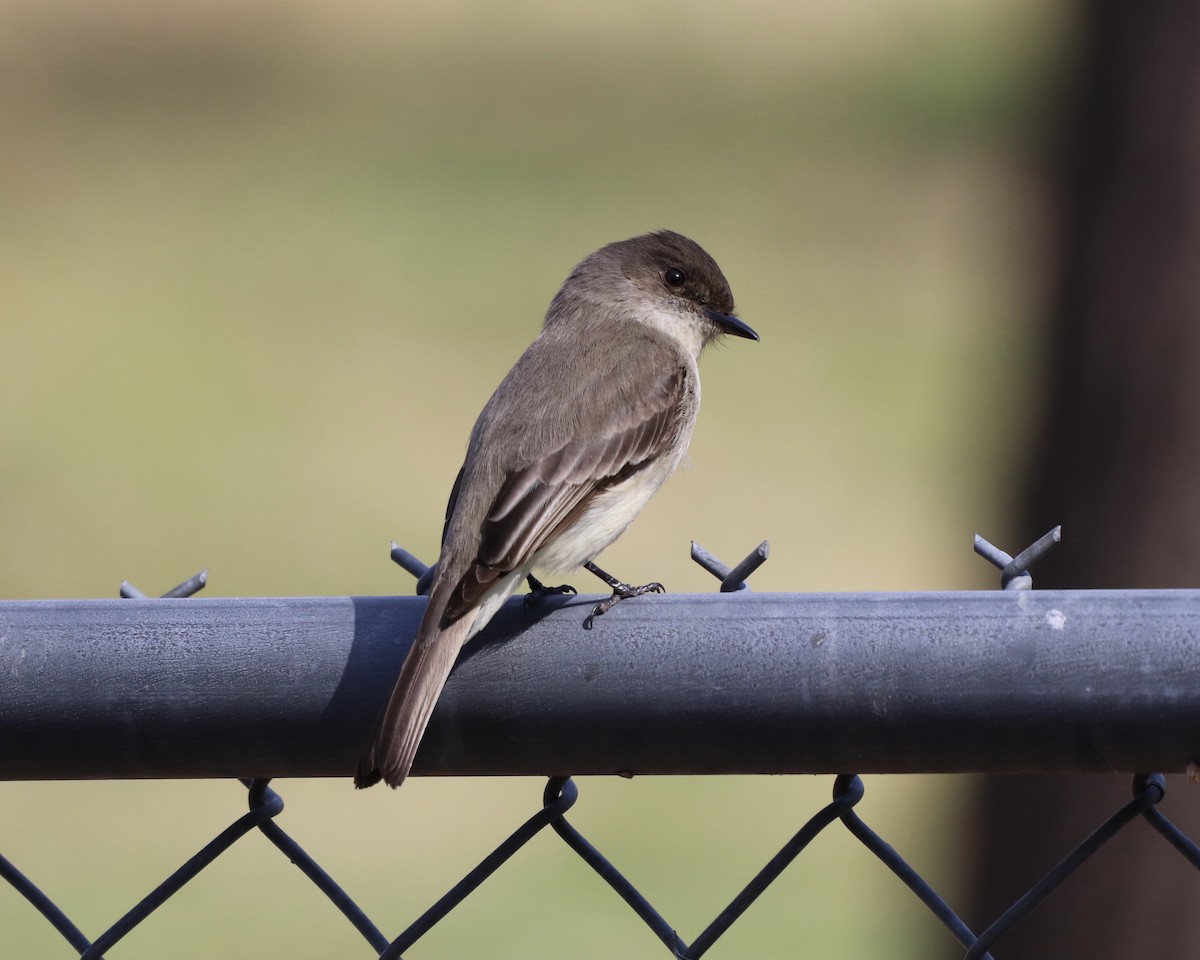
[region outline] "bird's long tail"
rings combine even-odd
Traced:
[[[442,629],[439,624],[441,609],[431,604],[420,626],[416,639],[405,660],[385,712],[377,735],[362,754],[355,776],[356,787],[363,788],[382,780],[395,789],[407,776],[434,708],[462,646],[470,636],[474,615],[467,615]]]

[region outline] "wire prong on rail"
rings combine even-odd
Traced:
[[[184,598],[192,596],[200,591],[206,586],[209,572],[207,568],[172,588],[162,595],[163,598]]]
[[[414,555],[392,540],[390,547],[390,556],[392,560],[408,572],[415,578],[420,579],[429,569],[427,565]]]
[[[764,540],[757,548],[732,569],[701,546],[695,541],[691,541],[691,558],[698,564],[722,582],[720,588],[721,592],[732,592],[748,588],[745,580],[769,557],[769,542]]]
[[[160,598],[188,598],[203,589],[207,582],[209,570],[204,569],[196,574],[162,594]],[[130,599],[147,599],[146,595],[129,581],[122,581],[120,587],[119,594],[121,598]]]
[[[394,541],[392,541],[390,555],[392,560],[417,579],[416,590],[417,595],[427,595],[437,566],[428,566],[413,554],[401,547]]]
[[[1061,541],[1061,524],[1044,535],[1014,558],[979,535],[974,536],[974,551],[1001,570],[1001,588],[1008,590],[1023,590],[1032,588],[1032,578],[1028,569],[1044,556],[1052,548]]]
[[[1012,557],[1007,553],[994,545],[980,535],[975,533],[974,540],[974,550],[976,554],[982,557],[999,569],[1003,568],[1012,561]]]
[[[1061,541],[1061,525],[1057,525],[1014,558],[1002,571],[1002,580],[1006,577],[1010,578],[1023,574],[1028,574],[1028,568],[1032,566]]]
[[[746,579],[769,558],[769,542],[764,540],[734,568],[723,580],[720,588],[721,592],[732,592],[747,589]]]
[[[702,547],[695,541],[691,541],[691,558],[702,567],[718,579],[723,581],[730,573],[730,568]]]

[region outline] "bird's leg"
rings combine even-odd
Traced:
[[[547,586],[531,574],[526,577],[530,590],[524,599],[524,604],[527,611],[532,607],[539,605],[545,597],[555,595],[577,594],[577,589],[568,584],[555,586]]]
[[[633,586],[619,580],[600,568],[590,561],[583,563],[584,568],[596,576],[613,589],[613,595],[598,603],[583,623],[586,629],[591,629],[595,617],[602,615],[622,600],[643,595],[649,593],[664,593],[665,589],[661,583],[653,582],[639,586]]]

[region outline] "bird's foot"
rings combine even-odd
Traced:
[[[595,617],[602,615],[622,600],[644,595],[648,593],[665,593],[665,588],[660,582],[653,582],[638,586],[634,586],[618,580],[589,561],[583,566],[612,588],[614,594],[597,604],[585,620],[583,625],[585,629],[592,629]]]
[[[577,594],[577,589],[567,583],[555,586],[547,586],[531,574],[526,577],[530,591],[524,598],[524,608],[526,612],[539,605],[547,596]]]

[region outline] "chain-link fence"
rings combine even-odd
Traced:
[[[1030,592],[1029,567],[1059,539],[1056,529],[1015,559],[977,537],[975,550],[999,567],[1007,595],[957,594],[745,597],[745,579],[768,556],[765,543],[732,570],[693,544],[693,556],[739,597],[714,604],[687,597],[621,605],[600,645],[565,644],[554,669],[561,689],[544,690],[550,624],[579,633],[579,604],[563,597],[532,613],[515,601],[466,656],[435,716],[418,773],[518,773],[572,767],[575,772],[761,772],[1135,769],[1143,759],[1173,769],[1192,768],[1200,692],[1200,591]],[[90,601],[0,603],[0,776],[17,780],[61,776],[214,776],[271,765],[280,773],[346,776],[375,711],[399,662],[420,601],[351,604],[310,601],[208,601],[134,605]],[[835,778],[832,795],[709,924],[689,942],[567,818],[580,793],[569,775],[549,777],[539,809],[399,935],[387,935],[276,821],[284,803],[265,777],[244,780],[250,808],[93,941],[15,865],[0,855],[0,874],[83,958],[100,958],[240,839],[258,830],[309,878],[366,941],[362,955],[399,958],[537,835],[548,830],[594,870],[676,958],[700,958],[823,831],[842,827],[880,860],[961,944],[966,958],[986,957],[1005,933],[1129,823],[1141,818],[1199,870],[1200,848],[1158,811],[1166,786],[1161,774],[1134,775],[1132,797],[1100,825],[1080,824],[1080,844],[983,929],[971,930],[938,892],[857,814],[866,786],[858,774]],[[521,688],[522,656],[543,664],[536,692]],[[420,578],[425,565],[396,547],[392,557]],[[183,598],[205,586],[203,573],[166,594]],[[678,653],[681,636],[693,652],[674,659],[655,646],[655,636]],[[142,597],[124,583],[122,597]]]

